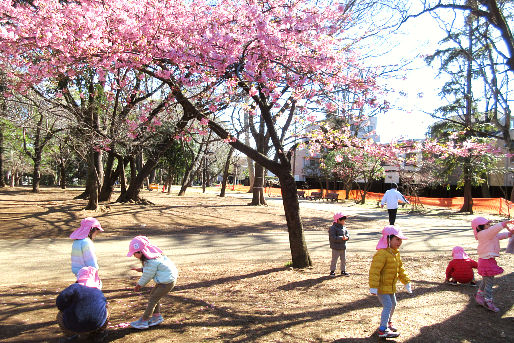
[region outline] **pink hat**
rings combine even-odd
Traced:
[[[475,239],[479,239],[477,237],[477,227],[480,225],[484,225],[490,223],[491,221],[483,217],[477,217],[472,220],[471,225],[473,229],[474,233]]]
[[[98,271],[95,267],[89,266],[88,267],[84,267],[79,270],[77,274],[77,283],[78,283],[84,286],[101,289],[101,282],[99,278]]]
[[[73,232],[69,237],[69,238],[74,239],[82,239],[87,238],[92,228],[96,228],[100,230],[100,231],[104,231],[101,226],[99,221],[93,217],[89,217],[82,220],[81,223],[80,227]]]
[[[452,255],[454,259],[469,259],[469,257],[466,253],[463,248],[459,246],[455,246],[452,250]]]
[[[400,229],[398,229],[391,225],[384,227],[382,231],[382,236],[379,241],[376,247],[376,250],[387,248],[389,247],[388,237],[389,235],[393,235],[401,239],[408,239],[403,234]]]
[[[158,257],[162,254],[162,250],[157,247],[158,246],[153,245],[149,242],[148,238],[144,236],[137,236],[132,239],[129,245],[129,251],[127,254],[128,257],[132,256],[136,252],[141,252],[146,258],[150,259],[154,259]]]
[[[334,214],[333,219],[334,223],[336,223],[339,219],[344,217],[345,218],[349,217],[347,215],[340,212]]]

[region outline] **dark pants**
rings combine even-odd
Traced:
[[[97,329],[92,331],[84,332],[75,332],[71,330],[70,330],[64,326],[63,317],[63,312],[59,311],[57,315],[57,321],[58,325],[66,337],[70,337],[79,334],[86,336],[89,335],[90,337],[94,337],[94,336],[102,333],[107,328],[110,316],[110,312],[107,308],[107,317],[103,325]]]
[[[394,225],[397,213],[397,209],[388,209],[389,219],[389,223],[390,225]]]

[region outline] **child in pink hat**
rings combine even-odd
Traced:
[[[345,214],[339,212],[334,214],[333,219],[333,223],[329,230],[329,239],[330,247],[332,251],[332,256],[330,268],[330,276],[335,276],[335,272],[337,261],[340,258],[340,265],[341,275],[346,276],[350,276],[346,271],[346,244],[349,239],[349,234],[347,228],[346,230],[345,222],[348,216]]]
[[[504,270],[498,266],[495,258],[499,256],[500,247],[499,240],[508,238],[513,236],[514,230],[507,225],[513,224],[514,220],[501,222],[491,226],[491,221],[483,217],[477,217],[472,220],[471,225],[473,229],[476,241],[478,240],[477,252],[479,257],[478,262],[478,272],[482,277],[482,281],[475,297],[477,303],[494,312],[498,312],[499,308],[494,305],[493,300],[493,285],[495,276],[501,274]],[[499,233],[504,227],[510,232]]]
[[[469,258],[469,257],[461,246],[455,246],[452,250],[452,256],[453,258],[448,265],[446,269],[446,277],[445,282],[456,285],[458,283],[463,283],[470,284],[475,286],[474,275],[473,268],[478,268],[477,262]]]
[[[82,220],[80,227],[75,230],[69,237],[74,240],[72,245],[71,260],[71,268],[76,277],[79,270],[84,267],[91,266],[97,269],[99,269],[93,241],[98,233],[104,231],[98,220],[92,217],[89,217]]]
[[[164,319],[160,313],[160,300],[174,288],[178,275],[178,270],[172,261],[164,255],[161,249],[151,243],[146,236],[137,236],[130,241],[129,248],[128,257],[133,256],[139,259],[144,267],[140,268],[132,268],[132,269],[143,273],[136,285],[133,291],[139,292],[150,280],[154,279],[155,285],[149,294],[149,301],[143,316],[136,321],[130,323],[131,326],[137,329],[146,329],[151,326],[157,325],[163,322]]]
[[[374,256],[369,271],[369,281],[370,293],[377,296],[383,307],[380,324],[378,331],[378,336],[384,338],[394,338],[400,336],[396,328],[392,323],[392,317],[397,303],[395,294],[397,281],[400,280],[405,286],[407,292],[412,294],[410,280],[405,272],[399,251],[403,239],[407,239],[399,229],[391,225],[385,227],[382,231],[382,236],[379,241],[376,248],[377,251]]]
[[[62,291],[58,296],[56,300],[56,305],[59,311],[57,317],[57,322],[65,337],[59,341],[71,341],[77,338],[83,338],[95,342],[101,342],[106,335],[106,329],[108,325],[109,315],[106,298],[100,289],[101,283],[98,274],[98,270],[93,267],[89,266],[81,268],[78,272],[77,281]]]

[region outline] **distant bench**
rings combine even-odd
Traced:
[[[337,202],[338,200],[338,198],[339,194],[337,193],[327,193],[324,198],[328,201],[329,200],[333,202]]]
[[[155,190],[153,189],[158,190],[159,188],[159,184],[151,183],[150,185],[149,183],[148,189],[151,190]]]
[[[305,199],[305,191],[297,191],[297,194],[298,198],[302,198]]]
[[[321,200],[322,198],[322,192],[313,192],[308,196],[306,196],[306,199],[311,200]]]

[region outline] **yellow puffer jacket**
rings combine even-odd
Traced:
[[[369,276],[369,288],[378,288],[378,293],[383,294],[389,294],[396,293],[396,284],[399,278],[404,285],[410,282],[409,278],[406,274],[402,263],[399,251],[397,249],[387,248],[385,249],[379,249],[374,256],[370,267]]]

